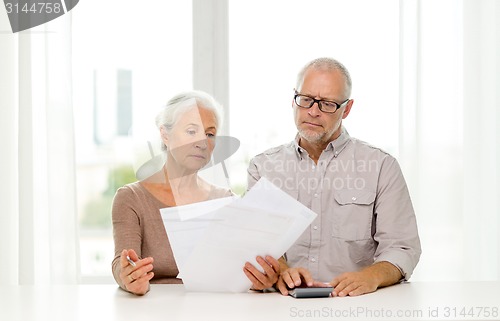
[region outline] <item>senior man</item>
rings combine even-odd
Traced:
[[[288,294],[288,290],[301,285],[320,286],[327,283],[334,287],[333,296],[353,296],[373,292],[378,288],[391,285],[409,279],[419,260],[421,249],[415,215],[406,183],[397,160],[382,150],[350,136],[341,123],[349,114],[355,102],[350,98],[352,85],[350,74],[343,64],[332,58],[318,58],[305,65],[299,74],[292,102],[295,122],[298,133],[292,142],[268,150],[254,157],[248,166],[248,189],[252,187],[261,177],[265,177],[319,215],[279,261],[269,256],[257,260],[264,269],[263,274],[248,262],[243,269],[257,291],[273,286],[284,295]]]

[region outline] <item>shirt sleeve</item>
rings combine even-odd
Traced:
[[[415,215],[408,189],[399,165],[393,157],[388,156],[382,164],[377,191],[374,210],[376,222],[376,227],[374,238],[378,245],[375,254],[375,262],[387,261],[396,266],[401,272],[405,280],[408,280],[412,274],[414,269],[418,262],[421,254],[421,248]]]
[[[134,206],[134,194],[130,188],[126,187],[118,189],[113,201],[112,212],[112,217],[113,233],[115,248],[115,255],[112,264],[112,269],[113,275],[116,281],[121,288],[125,289],[124,285],[121,281],[119,275],[121,271],[120,259],[121,253],[124,249],[133,249],[140,258],[141,256],[141,250],[142,238],[140,220],[135,207]]]
[[[247,191],[250,190],[261,177],[261,175],[259,171],[259,161],[257,156],[250,160],[249,166],[247,172],[248,176],[247,177]]]

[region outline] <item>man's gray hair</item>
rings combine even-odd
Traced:
[[[317,58],[313,60],[308,63],[302,68],[298,74],[297,78],[296,89],[299,90],[303,83],[305,73],[308,69],[312,68],[320,70],[337,70],[341,72],[344,76],[345,80],[345,90],[346,98],[350,98],[352,86],[352,83],[349,71],[347,69],[343,64],[336,60],[332,58],[326,57],[320,57],[322,58]]]

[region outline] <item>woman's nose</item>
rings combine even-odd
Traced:
[[[206,149],[208,147],[208,143],[206,138],[204,139],[199,140],[195,143],[196,147],[197,147],[201,149]]]

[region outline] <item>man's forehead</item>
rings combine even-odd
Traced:
[[[318,73],[316,72],[306,73],[302,83],[298,89],[302,94],[304,90],[316,90],[320,89],[323,91],[331,92],[344,91],[345,87],[345,82],[341,74],[330,70],[325,72],[321,71]]]

